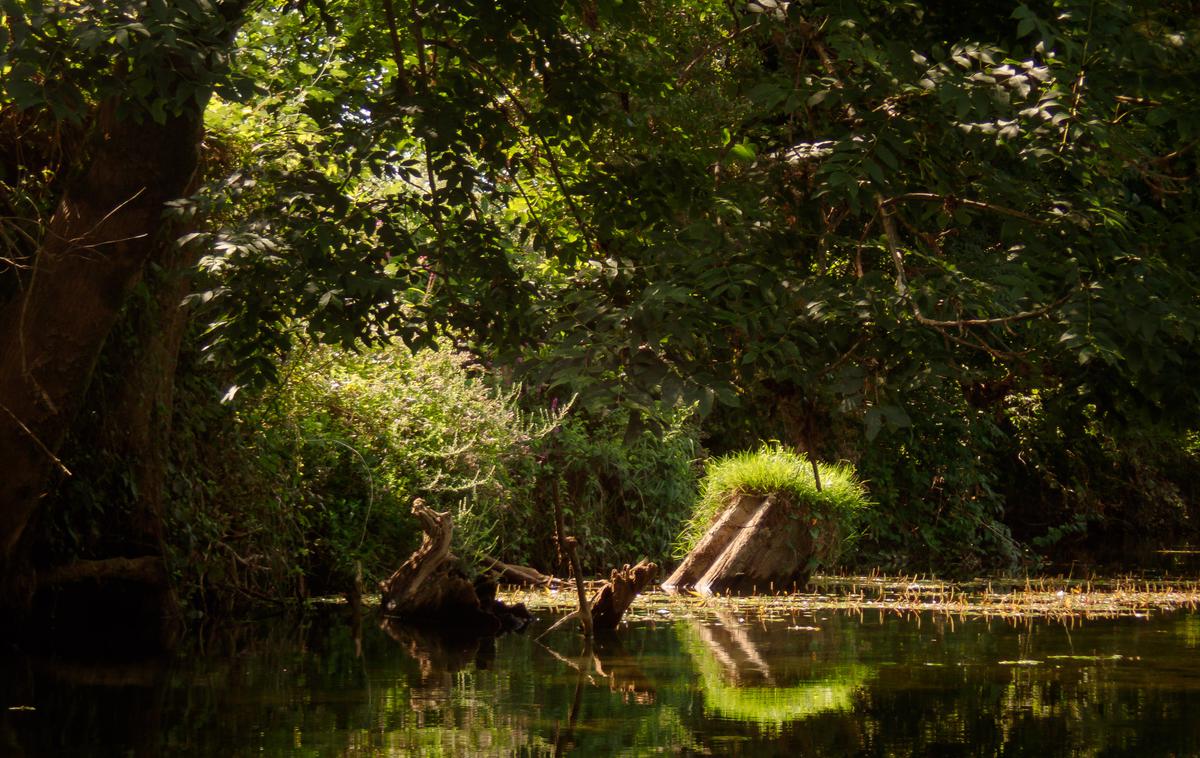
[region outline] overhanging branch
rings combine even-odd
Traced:
[[[1062,306],[1073,295],[1073,289],[1048,305],[1039,308],[999,317],[960,319],[932,319],[924,315],[911,295],[905,271],[899,235],[888,204],[898,199],[884,200],[881,196],[877,196],[878,215],[884,228],[888,246],[896,271],[896,279],[897,289],[901,297],[907,299],[916,320],[923,325],[937,328],[1002,325],[1044,316]],[[921,196],[912,199],[932,199],[941,197],[927,193],[912,193],[901,198],[917,195]],[[1018,214],[1023,217],[1021,212],[1002,209],[1010,214]],[[994,211],[997,207],[989,206]]]

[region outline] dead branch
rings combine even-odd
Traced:
[[[495,573],[499,579],[506,579],[515,584],[527,586],[536,586],[551,589],[557,587],[560,582],[559,578],[543,574],[534,568],[505,563],[485,554],[482,559],[488,564],[486,570]]]
[[[161,556],[146,556],[135,558],[126,558],[122,557],[94,560],[81,560],[53,569],[38,576],[38,587],[47,587],[90,580],[98,582],[117,580],[136,582],[153,586],[165,586],[167,582],[166,571]]]

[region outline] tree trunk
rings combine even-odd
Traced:
[[[79,181],[66,192],[50,222],[26,287],[0,313],[0,456],[7,473],[0,481],[0,578],[13,580],[15,549],[55,470],[68,474],[56,455],[77,413],[105,339],[115,323],[126,295],[142,276],[144,265],[160,242],[165,203],[181,196],[196,172],[202,108],[169,119],[163,124],[116,117],[118,103],[110,100],[100,109],[91,164]]]
[[[135,555],[144,552],[163,554],[164,504],[168,452],[170,448],[176,374],[180,349],[187,324],[187,311],[181,303],[189,288],[188,272],[195,261],[195,254],[165,239],[153,256],[147,279],[153,279],[150,299],[136,308],[116,328],[118,334],[129,336],[129,348],[115,345],[106,349],[101,361],[105,375],[112,377],[100,404],[90,403],[85,412],[100,412],[95,435],[83,440],[72,438],[70,445],[97,443],[116,460],[126,463],[135,494],[130,506],[127,539],[121,539]],[[176,229],[167,236],[172,237],[184,230]]]

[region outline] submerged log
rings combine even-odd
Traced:
[[[703,594],[768,592],[788,589],[806,583],[810,575],[815,550],[810,521],[773,497],[743,495],[713,524],[681,565],[662,586],[669,591],[692,589]]]
[[[421,498],[414,500],[412,511],[420,521],[425,534],[421,545],[400,568],[380,584],[382,610],[386,617],[417,623],[431,622],[441,626],[472,630],[482,634],[492,634],[523,627],[531,617],[523,604],[509,606],[495,599],[496,584],[482,578],[473,581],[465,571],[460,560],[450,552],[453,526],[449,514],[429,509]]]

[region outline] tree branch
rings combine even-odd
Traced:
[[[908,300],[916,320],[923,325],[939,328],[950,327],[983,326],[1006,324],[1039,317],[1047,314],[1064,304],[1073,295],[1073,290],[1069,291],[1057,300],[1043,307],[1000,317],[944,320],[927,318],[921,311],[915,300],[911,296],[904,268],[904,262],[898,233],[887,202],[881,196],[877,196],[877,204],[880,218],[885,231],[889,250],[897,273],[896,282],[900,296]],[[923,195],[928,193],[913,193]],[[1020,212],[1010,211],[1015,214]],[[924,197],[917,199],[929,199]]]
[[[1050,223],[1013,209],[984,202],[933,193],[915,192],[896,196],[882,201],[882,206],[889,207],[893,205],[905,202],[938,202],[948,206],[959,205],[980,210],[984,210],[1042,225]]]

